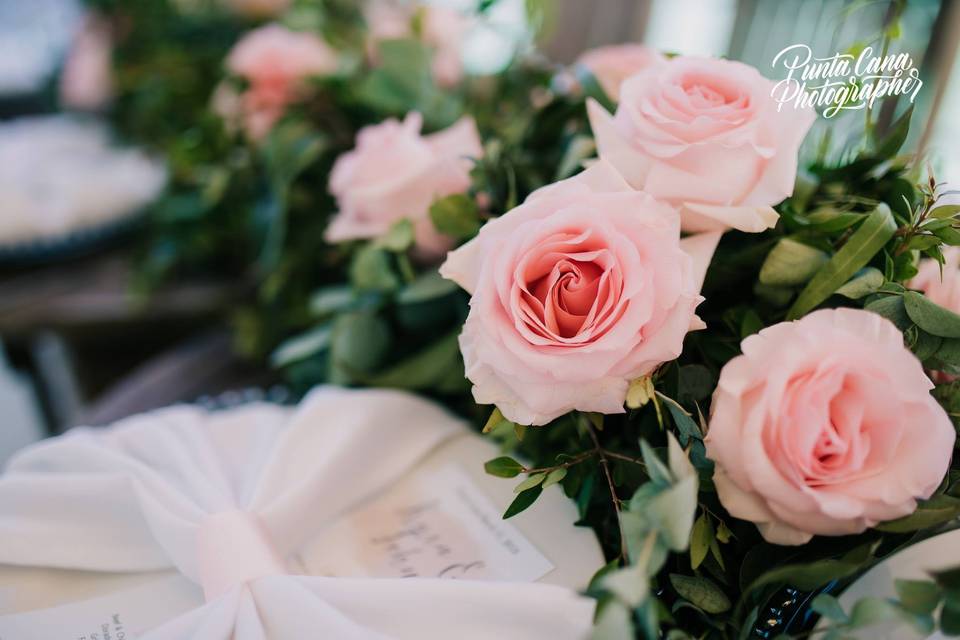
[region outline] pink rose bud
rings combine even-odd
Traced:
[[[792,194],[797,170],[798,149],[815,118],[814,111],[786,106],[780,111],[770,94],[774,84],[749,65],[720,59],[680,57],[652,66],[626,79],[620,87],[620,103],[613,117],[594,100],[588,101],[588,112],[600,156],[612,164],[632,186],[680,208],[685,232],[734,229],[756,233],[775,225],[779,215],[771,207]]]
[[[686,332],[705,326],[695,314],[702,278],[720,236],[718,232],[680,240],[680,219],[675,209],[629,187],[611,166],[602,160],[578,176],[537,190],[521,205],[483,226],[478,236],[450,254],[439,272],[471,293],[470,311],[459,341],[476,402],[496,405],[507,418],[521,424],[541,425],[572,410],[622,413],[629,382],[678,357]]]
[[[467,191],[470,186],[469,173],[473,166],[473,160],[482,156],[482,145],[474,121],[466,116],[445,130],[429,135],[421,135],[422,117],[417,113],[409,113],[402,123],[393,119],[361,129],[357,136],[356,148],[338,157],[331,172],[329,188],[337,201],[339,210],[326,231],[326,239],[331,242],[377,237],[387,232],[394,223],[402,219],[410,219],[414,224],[416,247],[421,257],[428,260],[442,257],[453,243],[435,229],[429,215],[429,207],[438,198]]]
[[[601,47],[587,51],[577,60],[577,64],[584,66],[594,75],[604,92],[615,101],[619,100],[621,84],[629,77],[652,66],[661,64],[667,59],[656,50],[637,44],[620,44]]]
[[[890,321],[869,311],[849,309],[818,310],[797,321],[777,324],[743,340],[742,353],[723,367],[713,401],[706,445],[708,457],[716,462],[714,481],[722,504],[734,517],[755,522],[766,541],[784,545],[803,545],[815,535],[855,535],[876,524],[912,513],[918,500],[930,497],[948,470],[956,434],[948,416],[930,394],[932,385],[915,356],[904,347],[902,334]]]

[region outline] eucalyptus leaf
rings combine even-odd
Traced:
[[[881,203],[866,218],[860,226],[830,260],[820,268],[800,294],[788,312],[787,319],[792,320],[801,317],[821,303],[834,293],[860,269],[867,265],[873,258],[894,235],[897,225],[888,207]]]
[[[933,613],[939,604],[942,597],[940,589],[935,583],[928,581],[898,579],[894,581],[899,601],[905,609],[915,614],[926,615]]]
[[[878,314],[890,320],[896,327],[902,331],[906,331],[913,323],[906,311],[902,295],[889,295],[872,300],[865,305],[865,309]]]
[[[910,319],[922,329],[933,335],[949,338],[960,338],[960,315],[938,305],[921,293],[914,291],[908,291],[902,294],[906,312]]]
[[[336,382],[340,383],[353,381],[356,376],[372,372],[381,363],[388,352],[391,340],[390,330],[385,321],[372,312],[358,311],[343,314],[337,317],[333,324],[330,344],[332,373]]]
[[[826,593],[822,593],[815,596],[811,603],[811,609],[820,615],[830,620],[837,622],[847,622],[849,619],[839,602],[834,596]]]

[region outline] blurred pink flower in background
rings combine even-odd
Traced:
[[[472,159],[482,156],[482,145],[474,121],[467,116],[445,130],[429,135],[421,135],[422,117],[417,113],[409,113],[403,122],[392,119],[361,129],[357,136],[356,147],[338,158],[331,172],[329,190],[336,198],[340,210],[327,228],[326,239],[331,242],[378,237],[387,232],[394,223],[402,219],[409,219],[414,223],[416,248],[420,257],[426,260],[442,257],[453,243],[435,229],[429,216],[430,205],[439,197],[466,192],[470,185],[469,173],[473,165]]]
[[[109,22],[92,13],[86,16],[80,29],[77,33],[66,58],[60,79],[59,90],[60,101],[63,106],[72,109],[96,111],[102,109],[108,105],[113,95],[112,64],[112,38]]]
[[[621,83],[631,76],[651,66],[662,64],[666,59],[662,54],[655,50],[639,44],[628,43],[600,47],[589,50],[579,57],[577,64],[584,66],[594,75],[604,92],[614,101],[619,101]]]
[[[369,55],[375,64],[379,59],[377,43],[384,40],[418,37],[433,50],[432,72],[434,79],[439,86],[450,87],[459,83],[463,76],[462,45],[470,23],[469,18],[462,13],[449,7],[400,2],[389,0],[374,0],[366,5],[365,15],[369,31]],[[419,14],[420,21],[420,34],[414,33],[414,24]]]
[[[338,57],[335,51],[315,34],[290,30],[277,24],[270,24],[249,32],[233,47],[225,63],[229,72],[246,80],[249,86],[240,94],[229,85],[221,85],[215,90],[211,107],[232,126],[241,126],[252,139],[261,139],[282,116],[288,105],[297,100],[304,89],[308,78],[330,75],[338,69]]]

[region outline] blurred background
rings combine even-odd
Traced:
[[[142,123],[122,119],[123,109],[111,110],[102,94],[112,81],[134,89],[142,110],[178,108],[175,97],[148,90],[153,83],[188,87],[205,69],[217,67],[200,61],[222,55],[223,45],[201,28],[175,37],[197,45],[175,52],[166,70],[138,74],[134,63],[114,78],[104,78],[102,69],[137,54],[136,48],[114,49],[101,36],[99,23],[82,0],[0,0],[0,441],[0,462],[28,443],[78,424],[102,424],[133,412],[176,402],[208,399],[231,389],[235,395],[282,397],[283,391],[268,368],[237,357],[224,320],[228,307],[242,292],[242,279],[212,272],[166,282],[145,296],[131,256],[140,250],[141,219],[120,214],[146,209],[163,187],[165,170],[154,149],[133,150],[127,136]],[[909,147],[929,154],[939,179],[960,185],[960,157],[955,148],[960,135],[960,1],[914,0],[904,3],[868,0],[502,0],[494,3],[463,39],[461,56],[466,72],[477,75],[497,73],[519,53],[535,47],[558,65],[573,63],[584,50],[610,43],[639,42],[668,52],[729,57],[754,65],[770,78],[779,76],[771,61],[787,44],[806,43],[819,55],[858,50],[886,30],[897,29],[896,50],[908,52],[921,70],[924,85],[918,97]],[[116,209],[117,215],[57,242],[23,237],[23,218],[32,216],[23,194],[40,195],[43,215],[61,225],[71,215],[99,216]],[[79,115],[68,121],[25,127],[22,122],[67,110]],[[832,123],[834,139],[862,133],[862,127]],[[478,0],[435,0],[470,13]],[[155,136],[183,134],[172,117],[167,131]],[[172,37],[158,20],[153,38]],[[191,0],[170,1],[185,12],[193,11]],[[215,32],[228,39],[234,37],[229,27]],[[60,200],[50,202],[50,190],[58,190]],[[811,145],[822,136],[810,135]]]

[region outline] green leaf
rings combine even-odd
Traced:
[[[950,338],[960,338],[960,315],[938,305],[921,293],[914,291],[906,291],[903,296],[904,303],[906,312],[910,319],[922,329],[933,335]]]
[[[867,265],[893,235],[898,227],[888,207],[881,203],[874,211],[870,213],[857,230],[827,263],[820,268],[800,294],[787,314],[787,320],[797,319],[816,307],[836,291],[860,269]]]
[[[391,336],[389,328],[385,321],[372,312],[358,311],[340,315],[334,320],[331,338],[331,364],[333,368],[334,382],[340,383],[352,381],[359,374],[364,374],[374,371],[389,351]]]
[[[776,584],[787,584],[801,590],[812,591],[832,581],[850,576],[858,572],[864,563],[831,559],[826,559],[802,564],[791,564],[783,565],[764,573],[758,577],[744,590],[744,594],[749,594],[764,586]]]
[[[874,267],[867,267],[857,272],[852,278],[839,288],[837,289],[835,293],[851,299],[859,299],[876,292],[883,284],[885,280],[882,272]]]
[[[926,581],[895,579],[895,586],[899,601],[905,609],[913,613],[923,615],[929,615],[937,608],[941,599],[941,593],[939,588],[934,582]]]
[[[902,295],[888,295],[890,296],[881,297],[866,304],[864,308],[888,319],[902,331],[906,331],[913,323],[907,314]]]
[[[465,239],[474,236],[480,229],[479,211],[475,200],[465,194],[454,194],[437,200],[432,204],[429,211],[431,220],[438,231],[456,239]]]
[[[597,617],[594,625],[590,632],[590,640],[634,640],[634,633],[631,609],[620,601],[622,600],[612,599],[603,603],[598,608]]]
[[[406,219],[401,219],[391,225],[387,232],[376,240],[377,245],[395,253],[403,252],[410,248],[414,241],[414,227],[410,220]]]
[[[268,173],[274,186],[284,188],[320,156],[325,146],[324,138],[303,121],[295,121],[287,120],[272,129],[262,149]]]
[[[690,547],[690,554],[691,566],[694,570],[698,568],[706,557],[710,548],[710,544],[714,536],[713,525],[706,513],[702,513],[697,519],[694,524],[691,532]]]
[[[825,593],[821,593],[814,598],[811,603],[811,609],[820,615],[830,620],[838,622],[847,622],[848,618],[838,600],[833,596]]]
[[[546,478],[546,473],[535,473],[530,475],[514,488],[514,493],[518,493],[540,486]]]
[[[371,375],[358,376],[358,380],[369,386],[413,390],[425,390],[430,389],[442,392],[452,383],[463,381],[463,370],[458,341],[459,329],[441,338],[421,351],[394,365]]]
[[[951,521],[960,516],[960,500],[941,494],[923,502],[912,514],[898,519],[881,523],[874,528],[878,530],[891,533],[905,533],[928,528]]]
[[[322,317],[331,315],[341,311],[347,309],[355,303],[356,297],[352,288],[348,285],[338,285],[340,286],[327,287],[319,290],[312,295],[310,299],[309,306],[311,313],[316,316]]]
[[[293,337],[280,344],[271,356],[271,364],[275,367],[283,367],[293,363],[298,362],[326,349],[331,343],[331,329],[329,325],[321,325],[306,332]]]
[[[944,634],[953,636],[960,635],[960,599],[954,598],[952,599],[948,597],[944,604],[940,614],[940,629]]]
[[[707,578],[687,576],[676,574],[670,574],[669,578],[672,585],[679,595],[709,614],[718,614],[729,610],[731,603],[727,595],[714,583]]]
[[[520,513],[528,508],[535,502],[542,492],[542,488],[539,486],[520,492],[508,507],[503,516],[503,519],[508,519]]]
[[[789,238],[782,238],[773,248],[767,256],[761,268],[759,275],[759,281],[763,284],[771,286],[797,286],[805,283],[830,259],[823,251]]]
[[[446,296],[458,290],[458,286],[455,282],[445,279],[436,271],[432,269],[423,273],[397,293],[396,299],[399,304],[418,304]]]
[[[687,412],[674,400],[657,391],[657,396],[665,403],[678,430],[680,443],[686,446],[690,438],[704,439],[697,424]]]
[[[851,626],[855,628],[870,626],[889,621],[898,619],[899,615],[895,606],[889,601],[885,599],[877,597],[866,597],[859,600],[852,606],[849,617]]]
[[[641,439],[640,443],[641,449],[641,454],[645,464],[647,472],[653,483],[663,486],[666,486],[672,483],[673,479],[669,470],[646,441]]]
[[[912,104],[899,118],[892,123],[887,133],[877,146],[877,156],[883,159],[891,158],[895,156],[906,140],[909,132],[910,124],[914,106]]]
[[[507,456],[501,456],[485,463],[484,468],[487,473],[496,477],[509,478],[515,477],[523,471],[524,467],[518,462],[512,458]]]
[[[928,217],[936,219],[947,219],[956,216],[960,211],[960,204],[952,204],[948,205],[942,205],[935,207],[929,212]]]
[[[401,282],[391,266],[390,256],[385,250],[379,247],[374,243],[369,243],[356,252],[350,266],[350,281],[357,289],[388,292],[397,289]]]
[[[567,468],[562,467],[555,469],[548,474],[541,486],[544,488],[551,486],[560,482],[565,478],[568,472]]]

